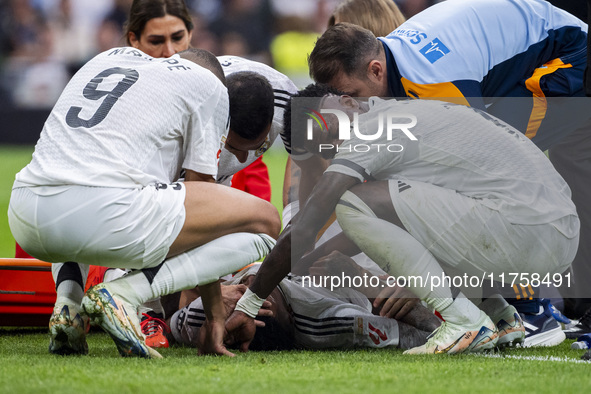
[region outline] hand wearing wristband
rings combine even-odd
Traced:
[[[259,297],[256,293],[252,292],[249,287],[237,303],[234,311],[240,311],[252,318],[256,317],[265,300],[265,299]]]

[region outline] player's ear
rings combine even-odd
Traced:
[[[373,81],[381,81],[384,77],[384,65],[378,60],[374,59],[369,62],[367,70],[368,74],[368,77]]]
[[[128,41],[132,47],[137,48],[139,48],[139,41],[135,33],[130,31],[129,33],[128,31]]]
[[[346,95],[342,95],[339,100],[340,104],[346,107],[356,109],[359,107],[359,103],[354,99],[350,96]]]

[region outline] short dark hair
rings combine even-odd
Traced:
[[[261,134],[271,124],[274,114],[274,95],[273,88],[265,77],[257,73],[248,71],[234,72],[226,77],[230,107],[230,129],[241,137],[250,140],[256,140]]]
[[[310,84],[305,88],[299,91],[290,98],[290,101],[286,107],[284,114],[284,138],[291,142],[293,148],[298,149],[302,149],[304,140],[305,120],[307,120],[307,116],[302,111],[311,108],[315,110],[319,108],[322,98],[328,94],[341,95],[345,95],[345,93],[325,84],[317,83],[315,84]],[[306,109],[300,106],[294,110],[298,112],[294,114],[293,101],[294,98],[308,98],[312,99],[317,98],[317,100],[311,100]],[[291,135],[294,128],[292,124],[292,112],[296,121],[295,129],[299,131],[295,135]]]
[[[125,35],[128,45],[131,45],[129,38],[129,32],[133,32],[138,40],[143,32],[146,24],[149,20],[170,15],[176,16],[184,22],[187,31],[191,32],[194,26],[190,13],[184,0],[134,0],[131,6],[128,19],[124,27],[125,31]]]
[[[348,75],[360,76],[365,78],[365,73],[367,66],[372,59],[380,53],[381,44],[371,31],[359,26],[348,23],[338,23],[327,29],[325,32],[317,41],[314,48],[308,57],[308,61],[310,72],[310,76],[318,83],[330,83],[335,76],[342,72]]]
[[[248,349],[255,351],[289,350],[296,349],[294,334],[281,325],[274,317],[268,317],[257,317],[257,320],[263,321],[266,325],[263,327],[257,327],[254,338],[250,344]]]
[[[189,48],[189,49],[179,52],[179,56],[183,58],[191,61],[209,70],[226,86],[226,80],[223,69],[215,55],[208,51],[203,49],[193,48]]]

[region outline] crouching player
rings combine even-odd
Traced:
[[[230,341],[239,341],[245,348],[255,329],[252,319],[259,306],[282,276],[289,272],[289,257],[298,260],[314,243],[314,237],[335,208],[338,220],[345,234],[366,254],[391,275],[418,278],[409,288],[432,308],[440,312],[445,321],[424,345],[408,350],[412,354],[482,351],[494,347],[499,339],[496,323],[455,288],[444,282],[437,286],[429,286],[429,277],[444,276],[443,266],[449,266],[468,274],[491,275],[496,279],[508,279],[508,273],[537,274],[560,273],[567,269],[577,250],[579,234],[579,220],[567,185],[540,150],[514,128],[479,110],[443,102],[417,100],[405,101],[371,99],[367,102],[356,101],[350,97],[332,93],[321,86],[312,85],[301,95],[322,97],[313,103],[306,103],[290,118],[294,147],[305,145],[308,151],[334,158],[291,228],[282,234],[277,245],[265,260],[256,278],[226,323]],[[375,135],[371,145],[353,132],[345,139],[351,121],[355,121],[363,133]],[[326,123],[307,122],[311,108],[332,110],[324,115]],[[391,133],[376,133],[384,119],[402,125]],[[357,144],[371,149],[354,149]],[[394,144],[394,149],[383,149]]]
[[[45,125],[30,164],[17,174],[9,206],[9,223],[16,240],[32,256],[53,263],[95,265],[137,269],[124,277],[92,287],[83,298],[84,280],[88,272],[59,269],[70,276],[56,279],[68,297],[60,299],[54,310],[50,328],[54,353],[87,353],[87,347],[81,315],[83,311],[110,334],[122,356],[159,357],[158,353],[145,345],[137,317],[137,307],[145,301],[198,285],[203,297],[207,319],[200,352],[231,355],[223,345],[225,313],[217,279],[261,258],[272,248],[280,227],[279,214],[271,204],[242,192],[215,183],[219,155],[229,129],[229,103],[223,70],[214,56],[206,51],[191,49],[167,59],[153,58],[134,48],[116,48],[96,56],[73,77],[53,109]],[[184,183],[175,183],[183,168],[186,174]],[[239,152],[249,148],[237,143],[232,150]]]

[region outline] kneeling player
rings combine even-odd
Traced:
[[[98,55],[84,66],[68,84],[45,125],[31,163],[17,175],[9,206],[9,221],[15,239],[34,257],[54,263],[74,260],[79,263],[137,269],[125,277],[91,288],[83,300],[83,279],[87,274],[79,269],[61,282],[71,297],[56,305],[50,326],[55,353],[87,353],[80,307],[109,333],[123,356],[159,357],[158,353],[146,346],[137,321],[137,306],[149,299],[199,285],[208,317],[204,342],[199,351],[205,353],[231,354],[223,346],[224,312],[217,279],[261,258],[271,249],[281,224],[276,209],[269,203],[236,190],[215,183],[219,154],[228,131],[229,104],[223,71],[216,58],[207,51],[189,50],[167,59],[155,59],[134,48],[117,48]],[[174,183],[183,168],[186,172],[185,183]],[[235,151],[248,150],[248,146],[237,144]]]
[[[433,101],[404,101],[371,99],[368,103],[356,101],[350,97],[331,94],[320,86],[311,86],[303,95],[323,97],[312,104],[307,103],[292,125],[294,139],[299,139],[311,153],[335,157],[331,165],[323,175],[292,228],[282,234],[276,247],[265,261],[254,283],[242,298],[226,325],[230,335],[246,343],[253,326],[249,320],[280,275],[290,271],[282,259],[299,258],[313,245],[315,235],[335,208],[339,222],[345,233],[357,246],[391,275],[418,278],[412,288],[416,295],[440,313],[445,321],[425,345],[412,349],[408,353],[455,353],[489,349],[497,344],[497,328],[488,316],[461,294],[444,282],[437,286],[429,286],[429,277],[443,277],[442,264],[472,275],[491,275],[498,280],[513,272],[541,275],[563,272],[573,260],[578,245],[579,221],[566,184],[541,151],[512,127],[485,113],[468,107]],[[375,133],[384,119],[406,126],[373,140],[374,149],[354,149],[358,145],[367,145],[368,136],[343,138],[341,123],[355,120],[365,133]],[[325,114],[325,130],[319,130],[313,121],[312,139],[306,125],[310,108],[338,110],[342,116],[338,119],[330,113]],[[397,145],[401,150],[382,149],[388,145]]]

